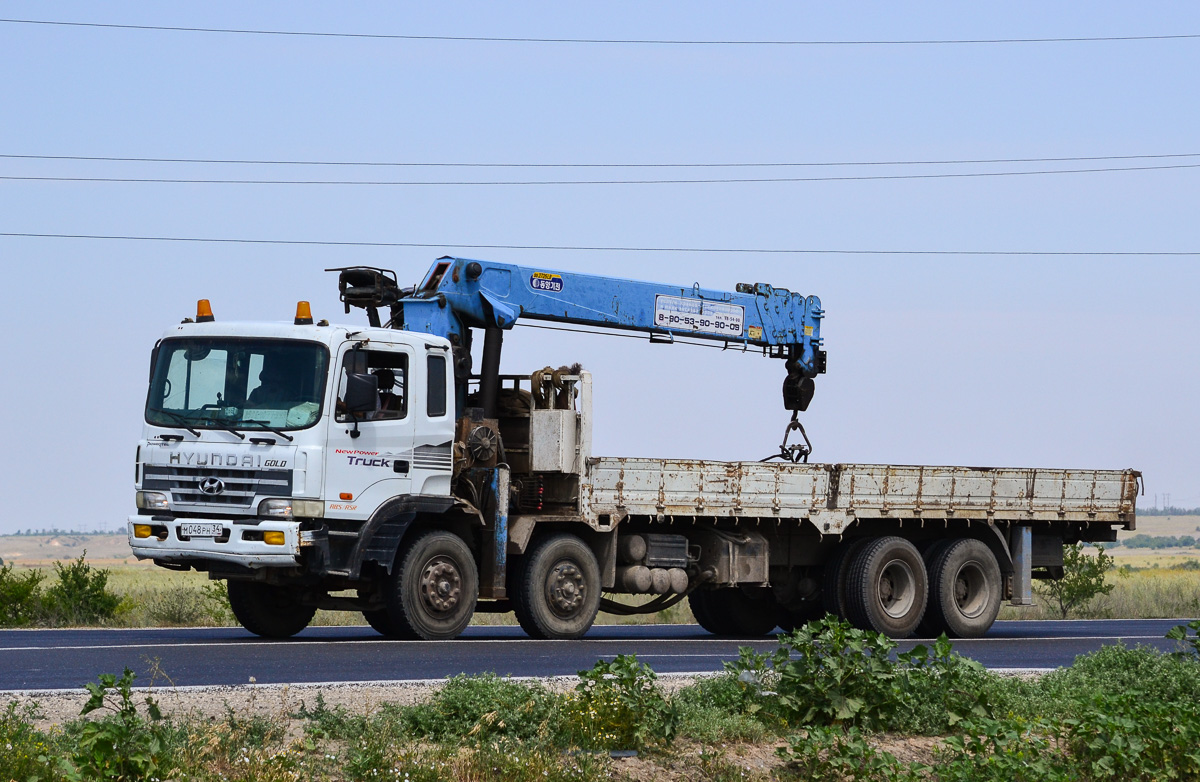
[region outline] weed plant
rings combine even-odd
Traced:
[[[269,717],[228,710],[221,719],[162,719],[152,697],[134,694],[132,673],[104,676],[89,686],[85,717],[48,733],[35,728],[36,711],[11,704],[0,716],[0,780],[167,779],[275,781],[292,780],[595,780],[617,773],[607,749],[641,749],[643,776],[664,763],[688,779],[739,779],[748,771],[727,759],[722,744],[784,740],[777,776],[819,781],[888,780],[895,782],[1078,782],[1200,779],[1200,621],[1171,631],[1182,647],[1175,654],[1113,646],[1079,658],[1073,666],[1031,681],[1001,677],[957,656],[947,640],[899,654],[888,639],[827,619],[781,637],[778,651],[764,655],[745,650],[724,674],[699,681],[667,697],[651,669],[630,656],[601,661],[580,675],[579,687],[561,694],[538,684],[487,676],[453,678],[426,703],[385,707],[367,716],[330,706],[322,699]],[[938,748],[917,763],[882,750],[875,731],[939,736]],[[705,748],[697,757],[689,748],[698,743]]]
[[[55,782],[66,778],[58,760],[58,749],[54,738],[33,726],[39,715],[36,705],[28,704],[22,707],[11,701],[0,714],[0,779],[11,780]]]
[[[927,779],[930,768],[919,764],[903,763],[890,753],[876,749],[869,741],[869,736],[856,727],[810,726],[802,736],[790,738],[789,746],[781,747],[777,752],[803,780],[833,780],[839,782],[921,782]]]
[[[413,737],[441,742],[480,746],[501,739],[524,741],[541,739],[543,743],[553,727],[558,706],[556,697],[538,684],[518,682],[491,675],[472,677],[461,675],[449,679],[444,687],[427,703],[407,708],[400,713],[400,723],[405,734]]]

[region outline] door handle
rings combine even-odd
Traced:
[[[410,463],[406,460],[393,460],[393,468],[395,473],[406,474],[410,472]]]

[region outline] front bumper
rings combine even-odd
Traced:
[[[173,563],[188,564],[196,560],[216,560],[252,568],[271,567],[293,567],[300,563],[300,540],[299,521],[261,521],[255,525],[239,524],[230,519],[206,519],[202,521],[221,523],[224,534],[221,538],[203,537],[186,538],[180,534],[180,525],[196,520],[184,519],[161,520],[141,515],[132,515],[127,518],[127,532],[130,545],[136,558]],[[160,530],[160,535],[137,539],[134,534],[134,524],[148,524]],[[283,531],[285,539],[283,545],[270,545],[261,540],[262,533],[268,531]],[[257,540],[247,538],[247,534],[257,536]]]

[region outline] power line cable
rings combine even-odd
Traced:
[[[729,248],[625,246],[539,245],[505,244],[389,242],[265,239],[128,235],[71,234],[61,233],[0,232],[0,236],[20,238],[46,238],[104,240],[306,246],[409,248],[505,249],[561,251],[707,253],[716,254],[762,254],[900,256],[953,256],[1116,257],[1200,257],[1200,251],[1046,251],[1024,250],[881,250],[847,249],[757,248]]]
[[[152,31],[187,32],[302,37],[419,41],[561,44],[610,44],[688,46],[778,46],[782,47],[827,46],[936,45],[1107,42],[1184,40],[1200,38],[1200,34],[1186,34],[1017,38],[874,40],[730,40],[708,39],[646,39],[468,36],[328,32],[153,25],[143,25],[24,19],[0,19],[1,23],[88,28]]]
[[[1024,171],[933,173],[917,174],[857,175],[808,177],[776,177],[592,180],[460,180],[428,181],[368,180],[280,180],[258,179],[166,178],[114,177],[20,176],[0,175],[1,181],[117,183],[281,185],[390,186],[424,187],[441,186],[521,186],[624,185],[784,183],[974,178],[1149,171],[1200,168],[1200,163],[1150,166],[1106,167]]]
[[[337,166],[358,167],[548,168],[640,168],[663,169],[698,168],[838,167],[865,166],[938,165],[1036,163],[1192,158],[1200,157],[1200,153],[1169,153],[1159,154],[975,159],[814,162],[713,162],[691,163],[500,163],[478,162],[346,161],[190,158],[55,155],[0,154],[0,159],[47,160],[205,164]]]

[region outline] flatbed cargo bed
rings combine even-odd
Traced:
[[[649,517],[661,520],[673,517],[809,519],[821,533],[838,534],[857,521],[870,519],[971,520],[1032,524],[1043,522],[1095,523],[1133,530],[1140,473],[1134,470],[1092,470],[850,464],[806,464],[597,457],[590,459],[581,483],[581,504],[586,516]]]

